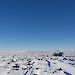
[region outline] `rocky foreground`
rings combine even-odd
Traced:
[[[74,50],[73,52],[64,52],[64,55],[60,56],[57,55],[57,56],[52,55],[54,54],[54,52],[46,51],[0,51],[0,75],[75,75],[75,54]]]

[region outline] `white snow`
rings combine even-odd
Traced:
[[[0,75],[75,75],[75,52],[64,52],[64,56],[56,56],[58,57],[53,56],[53,52],[47,51],[0,51]]]

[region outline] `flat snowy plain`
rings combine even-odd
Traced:
[[[53,56],[53,53],[55,52],[47,51],[0,51],[0,75],[75,75],[75,51],[71,51],[73,52],[69,51],[68,52],[66,51],[64,52],[64,56]]]

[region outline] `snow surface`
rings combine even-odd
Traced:
[[[75,75],[75,52],[64,52],[64,56],[53,56],[53,53],[55,52],[45,51],[0,51],[0,75]]]

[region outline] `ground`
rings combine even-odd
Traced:
[[[71,52],[67,51],[64,51],[64,55],[62,56],[54,56],[53,53],[55,52],[47,51],[0,51],[0,75],[75,75],[75,54],[74,50],[73,52],[69,51]]]

